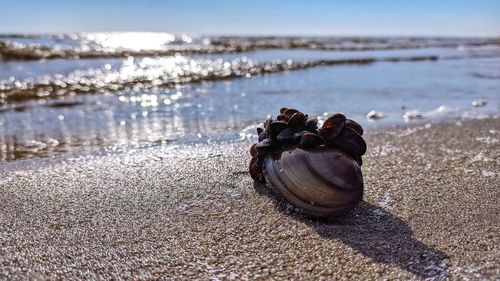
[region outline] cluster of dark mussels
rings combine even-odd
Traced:
[[[362,137],[363,133],[363,127],[353,120],[346,118],[342,113],[337,113],[330,116],[326,119],[321,128],[317,129],[318,121],[316,118],[308,118],[308,115],[291,108],[281,108],[280,113],[274,121],[271,117],[264,122],[264,128],[260,127],[257,128],[258,138],[258,143],[251,145],[250,152],[252,159],[250,165],[250,174],[254,180],[263,181],[262,166],[263,160],[266,155],[296,148],[309,149],[321,146],[330,146],[337,147],[347,153],[361,166],[362,162],[361,156],[365,154],[367,146]]]

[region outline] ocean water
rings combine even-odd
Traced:
[[[148,146],[241,141],[254,135],[255,126],[269,115],[277,115],[280,107],[294,107],[321,119],[331,113],[341,112],[369,128],[411,122],[432,122],[446,118],[476,118],[499,115],[500,109],[500,38],[477,38],[331,37],[196,37],[163,33],[91,33],[62,35],[0,35],[0,162],[68,154],[104,153]],[[376,120],[367,119],[367,114],[372,111],[380,113],[384,118]]]

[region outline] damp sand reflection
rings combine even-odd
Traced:
[[[244,122],[233,118],[230,122],[221,123],[212,121],[210,117],[204,118],[202,114],[194,118],[186,118],[174,109],[168,112],[164,108],[163,112],[146,111],[131,113],[127,118],[110,110],[95,114],[89,118],[83,113],[77,114],[73,112],[65,116],[55,113],[50,125],[43,129],[43,122],[48,123],[46,119],[42,121],[31,111],[22,112],[23,116],[22,126],[17,130],[0,131],[0,162],[33,158],[48,157],[64,153],[78,151],[78,154],[93,153],[108,153],[133,148],[140,148],[173,143],[184,143],[209,142],[215,134],[220,141],[220,137],[227,131],[233,132],[227,139],[234,139],[238,136],[236,132]]]

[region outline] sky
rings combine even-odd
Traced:
[[[379,35],[400,36],[500,36],[500,0],[433,0],[423,1],[353,0],[338,1],[316,0],[273,0],[254,0],[248,1],[232,0],[180,0],[176,1],[146,0],[88,0],[84,1],[66,0],[0,0],[0,33],[62,33],[104,31],[142,31],[216,35],[356,35],[375,36]]]

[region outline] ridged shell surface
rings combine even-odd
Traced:
[[[363,197],[363,180],[360,167],[353,158],[344,152],[332,147],[319,146],[311,149],[303,149],[297,148],[290,150],[286,150],[278,154],[267,155],[264,159],[263,172],[268,184],[275,188],[288,202],[310,214],[324,216],[336,215],[352,209]]]

